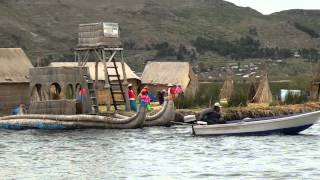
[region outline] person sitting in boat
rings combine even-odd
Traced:
[[[20,105],[15,107],[11,112],[11,115],[20,115],[25,114],[26,111],[25,106],[24,104],[20,104]]]
[[[209,108],[200,113],[199,118],[198,116],[198,121],[203,121],[210,125],[211,124],[223,124],[226,122],[223,119],[223,117],[221,111],[221,107],[220,103],[216,102],[213,107],[214,108]]]
[[[131,84],[129,84],[128,87],[128,95],[130,103],[130,107],[132,111],[137,112],[136,97],[136,95],[133,89],[133,85]]]

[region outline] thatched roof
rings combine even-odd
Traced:
[[[258,85],[257,91],[254,97],[253,98],[253,103],[271,103],[273,99],[269,84],[267,74],[264,74],[261,78],[260,82],[259,83],[259,87]]]
[[[24,52],[21,48],[0,48],[0,64],[1,62],[0,71],[0,82],[3,83],[8,83],[25,82],[29,82],[29,69],[33,67],[33,66],[28,58]]]
[[[220,99],[224,99],[229,100],[231,97],[233,93],[234,89],[233,73],[232,72],[229,68],[227,71],[225,80],[223,85],[220,91]]]
[[[142,84],[143,84],[166,85],[170,83],[177,84],[181,84],[182,89],[185,90],[189,84],[190,80],[189,74],[191,69],[190,70],[191,67],[189,63],[185,62],[149,62],[146,66],[143,72],[141,79]]]
[[[71,67],[78,66],[78,63],[76,62],[53,62],[48,66],[57,67]],[[136,79],[140,80],[140,79],[125,62],[125,67],[127,79]],[[98,80],[105,80],[104,66],[103,63],[99,62],[98,67]],[[93,80],[95,80],[95,62],[87,62],[86,67],[90,68],[89,69],[90,75]],[[116,62],[117,68],[120,75],[120,79],[123,80],[123,74],[121,62]],[[109,75],[116,74],[114,68],[108,68],[108,71]],[[106,64],[108,65],[106,66],[113,66],[113,63],[111,62]],[[116,78],[114,77],[109,78],[112,80],[116,80]]]

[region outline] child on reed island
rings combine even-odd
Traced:
[[[177,85],[175,89],[175,93],[177,97],[178,96],[183,93],[183,91],[180,83],[178,84]]]
[[[141,105],[147,107],[145,108],[149,111],[151,111],[151,107],[150,105],[151,99],[148,95],[148,90],[145,88],[144,87],[141,91],[140,96]]]

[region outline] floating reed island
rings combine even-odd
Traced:
[[[316,111],[320,110],[320,102],[308,102],[303,104],[287,105],[283,105],[269,106],[265,104],[251,104],[247,107],[232,107],[224,108],[222,109],[224,120],[228,121],[239,120],[246,118],[258,118],[277,117],[286,116],[290,115],[303,113]],[[180,109],[176,111],[176,115],[175,120],[177,122],[183,122],[183,117],[189,115],[195,115],[196,117],[204,110],[202,109]]]
[[[226,121],[237,120],[247,118],[257,118],[270,117],[285,116],[302,113],[311,112],[320,110],[320,102],[308,102],[303,104],[287,105],[265,106],[261,106],[251,107],[253,106],[246,107],[226,108],[224,111],[224,118]]]

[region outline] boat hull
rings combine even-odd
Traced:
[[[148,114],[144,123],[144,126],[148,127],[155,126],[170,126],[171,124],[175,119],[175,111],[174,102],[171,100],[166,100],[163,105],[163,106],[160,111],[155,114],[150,116]],[[119,118],[124,119],[122,118],[127,118],[127,116],[116,114],[116,117]]]
[[[172,121],[174,121],[175,117],[175,111],[174,102],[171,100],[167,100],[169,101],[165,101],[162,109],[156,114],[152,116],[148,116],[147,114],[146,119],[144,125],[145,126],[170,126]]]
[[[320,111],[315,111],[317,112],[312,112],[303,114],[286,117],[281,118],[264,120],[254,121],[247,122],[243,121],[235,123],[226,124],[208,125],[196,125],[192,126],[194,136],[195,135],[203,136],[208,135],[257,135],[280,134],[297,134],[302,131],[310,127],[318,121],[320,115]]]
[[[32,114],[12,116],[0,117],[0,128],[5,129],[21,130],[24,129],[35,129],[58,130],[81,129],[132,129],[139,128],[143,127],[144,122],[146,118],[146,112],[145,107],[140,107],[139,111],[136,115],[132,117],[128,117],[124,119],[120,119],[112,117],[108,117],[95,115],[48,115]]]

